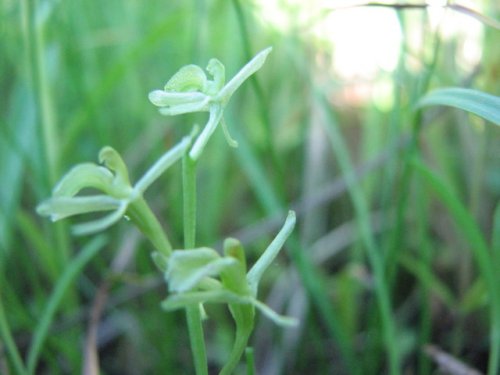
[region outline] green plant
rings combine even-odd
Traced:
[[[271,50],[267,48],[258,54],[247,64],[225,85],[224,65],[216,59],[211,59],[206,69],[213,79],[209,80],[202,69],[194,64],[181,68],[167,83],[164,89],[151,92],[149,96],[152,103],[160,108],[160,113],[167,116],[204,111],[209,112],[208,121],[199,136],[197,127],[167,152],[132,186],[126,164],[117,151],[107,145],[99,152],[99,160],[103,166],[91,163],[83,163],[72,168],[54,188],[52,196],[37,207],[38,214],[49,216],[54,222],[75,215],[107,211],[112,211],[104,217],[73,226],[74,235],[92,234],[103,230],[126,217],[149,239],[155,250],[152,254],[153,260],[165,277],[171,295],[161,304],[165,310],[186,309],[192,350],[197,374],[208,374],[202,323],[204,312],[203,303],[227,303],[235,324],[235,341],[229,358],[220,373],[229,375],[238,364],[254,327],[255,308],[280,325],[295,325],[295,320],[279,315],[257,299],[258,287],[262,275],[276,257],[295,225],[295,214],[290,211],[282,229],[248,272],[243,247],[237,240],[230,238],[225,240],[223,257],[214,249],[196,246],[196,165],[206,144],[220,122],[229,145],[234,147],[238,144],[231,138],[224,123],[223,116],[224,109],[232,95],[247,78],[261,68]],[[169,168],[183,158],[184,245],[182,250],[174,250],[167,235],[143,196],[145,190]],[[100,192],[92,195],[77,195],[87,187]],[[36,363],[34,358],[29,364],[29,372],[34,373]]]

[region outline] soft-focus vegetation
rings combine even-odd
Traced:
[[[184,314],[159,308],[168,293],[150,257],[151,245],[125,220],[100,235],[73,237],[67,221],[54,224],[36,214],[35,206],[49,195],[56,181],[74,164],[93,161],[101,148],[109,144],[125,158],[134,182],[167,149],[189,133],[194,123],[206,123],[206,115],[161,116],[147,98],[149,91],[159,88],[183,65],[193,63],[204,67],[212,56],[223,62],[229,78],[258,51],[273,45],[265,66],[234,94],[224,116],[231,134],[238,142],[239,148],[228,147],[221,128],[211,138],[198,165],[198,244],[222,249],[221,239],[231,236],[242,240],[252,263],[278,231],[289,208],[297,212],[298,225],[282,253],[262,280],[259,298],[281,314],[299,318],[300,327],[284,329],[259,316],[251,341],[257,374],[436,374],[440,359],[446,368],[468,366],[488,375],[500,374],[500,138],[498,97],[500,93],[500,9],[496,0],[476,1],[471,9],[452,2],[449,7],[375,4],[346,8],[346,2],[209,0],[179,1],[138,0],[78,1],[46,0],[4,0],[0,5],[0,369],[0,374],[99,374],[123,374],[194,374]],[[183,247],[181,167],[174,166],[145,194],[175,247]],[[207,313],[219,319],[204,322],[210,369],[217,374],[231,352],[233,322],[223,306],[207,306]],[[448,86],[468,90],[435,91]]]

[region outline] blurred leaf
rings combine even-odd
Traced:
[[[89,242],[68,265],[60,278],[47,302],[47,305],[39,320],[38,324],[34,331],[32,342],[28,352],[27,361],[28,373],[33,374],[35,373],[37,362],[42,349],[43,344],[47,337],[51,325],[58,307],[60,306],[64,296],[71,284],[79,273],[82,271],[85,266],[105,245],[107,241],[104,236],[98,236]]]
[[[500,125],[500,97],[494,96],[477,90],[458,88],[445,88],[432,91],[423,97],[417,104],[418,107],[437,105],[449,106],[464,110],[475,114],[497,125]]]
[[[10,244],[10,233],[15,214],[19,202],[20,186],[27,156],[36,157],[36,139],[34,98],[28,89],[22,85],[17,85],[11,95],[10,102],[9,112],[6,124],[0,124],[0,178],[2,182],[0,185],[0,234],[0,258],[5,255]]]
[[[446,304],[449,309],[453,311],[458,305],[456,300],[451,290],[442,282],[440,280],[424,262],[412,256],[403,255],[400,259],[402,266],[415,276],[424,287],[428,289],[444,303]]]

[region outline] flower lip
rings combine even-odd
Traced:
[[[206,95],[200,92],[169,92],[162,90],[155,90],[149,93],[148,97],[152,104],[159,107],[168,106],[198,103],[206,100]]]
[[[196,112],[209,112],[210,116],[204,129],[196,141],[189,155],[191,159],[197,160],[217,126],[223,119],[223,110],[236,90],[253,74],[259,70],[265,62],[268,55],[272,51],[272,47],[268,47],[255,55],[250,61],[241,68],[229,82],[225,85],[225,67],[220,61],[214,58],[209,61],[206,70],[214,78],[211,80],[207,79],[205,74],[199,66],[193,65],[187,65],[180,69],[166,84],[164,90],[155,90],[150,92],[148,97],[152,104],[158,107],[161,114],[167,116],[172,116]],[[237,147],[237,142],[232,139],[224,124],[223,128],[226,139],[231,147]]]
[[[112,212],[96,220],[73,226],[73,232],[78,235],[94,233],[107,228],[121,219],[125,214],[130,204],[142,196],[145,190],[168,168],[183,156],[192,142],[193,134],[185,137],[178,144],[168,151],[138,180],[136,184],[132,187],[129,180],[127,168],[122,158],[113,148],[106,146],[99,152],[99,159],[105,166],[98,165],[91,163],[83,163],[72,168],[60,181],[53,190],[52,196],[38,205],[36,210],[38,214],[50,217],[52,221],[57,221],[71,216],[95,212],[112,211]],[[80,191],[86,188],[96,189],[105,194],[77,196]]]
[[[224,257],[211,248],[200,248],[184,250],[175,250],[166,262],[164,274],[171,293],[161,305],[165,310],[173,310],[192,305],[208,303],[224,303],[242,305],[250,305],[258,309],[277,324],[290,326],[298,324],[295,319],[282,316],[278,314],[257,299],[257,291],[259,282],[263,272],[267,269],[275,258],[294,228],[296,219],[294,211],[290,211],[282,228],[271,243],[248,273],[246,273],[246,262],[243,248],[238,240],[228,238],[224,243]],[[220,277],[220,282],[215,278]]]

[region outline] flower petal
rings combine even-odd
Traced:
[[[290,211],[282,228],[275,238],[267,248],[247,274],[247,280],[255,296],[261,277],[264,272],[271,264],[276,257],[283,246],[283,245],[293,230],[296,220],[296,216],[294,211]]]
[[[206,95],[202,93],[198,92],[168,92],[161,90],[155,90],[149,93],[148,97],[152,104],[160,107],[164,107],[177,105],[184,104],[192,104],[201,102],[206,99]]]
[[[202,101],[184,104],[180,104],[167,107],[161,107],[159,110],[160,114],[167,116],[172,116],[189,113],[196,112],[202,112],[210,110],[208,105],[210,98],[208,97],[204,97],[206,98]]]
[[[121,206],[121,201],[105,195],[94,195],[96,196],[74,197],[52,197],[41,203],[37,208],[37,213],[44,216],[50,216],[52,221],[56,221],[68,217],[79,214],[94,212],[98,212],[117,209]]]
[[[124,216],[128,203],[127,201],[122,201],[119,208],[115,211],[97,220],[92,221],[76,225],[72,227],[73,234],[78,235],[85,235],[95,233],[99,231],[103,230],[109,227],[118,221]]]
[[[234,293],[221,289],[219,290],[196,292],[192,292],[170,295],[167,299],[163,301],[161,305],[163,309],[170,311],[202,303],[247,303],[246,299]]]
[[[199,66],[191,64],[184,66],[176,73],[172,76],[165,86],[165,91],[179,92],[200,91],[205,91],[207,78],[203,70]]]
[[[183,156],[190,145],[192,140],[192,136],[188,136],[183,138],[181,142],[171,149],[164,154],[140,179],[134,186],[134,190],[138,193],[141,194],[168,168],[177,161]]]
[[[104,192],[107,192],[108,188],[112,183],[114,175],[104,167],[91,163],[84,163],[74,166],[70,171],[65,174],[53,190],[53,197],[71,197],[75,195],[84,188],[95,188]]]
[[[210,137],[216,129],[217,125],[221,120],[223,113],[223,107],[219,104],[213,104],[210,109],[210,114],[209,119],[207,123],[201,133],[197,138],[193,146],[190,151],[189,156],[192,160],[197,160],[202,152]]]
[[[260,52],[241,69],[221,90],[217,96],[218,100],[221,100],[223,104],[227,103],[227,102],[232,95],[244,81],[261,68],[265,62],[267,57],[272,50],[272,47],[268,47]]]
[[[169,259],[165,274],[165,278],[169,285],[169,290],[173,292],[185,292],[194,288],[204,279],[208,277],[219,275],[222,270],[236,263],[235,258],[225,257],[221,257],[215,250],[208,248],[198,248],[187,250],[177,250],[173,252]]]
[[[288,317],[280,315],[263,303],[252,297],[248,296],[241,296],[229,291],[221,289],[220,290],[201,292],[192,292],[170,295],[167,299],[163,301],[161,305],[163,309],[170,311],[199,304],[212,303],[243,304],[250,304],[258,309],[267,317],[277,324],[283,326],[296,326],[299,322],[294,318]]]
[[[105,165],[109,169],[115,173],[114,186],[119,189],[114,193],[118,193],[118,195],[124,195],[124,197],[128,195],[130,187],[130,184],[127,167],[120,154],[113,148],[109,146],[105,146],[100,150],[99,155],[99,161]]]

